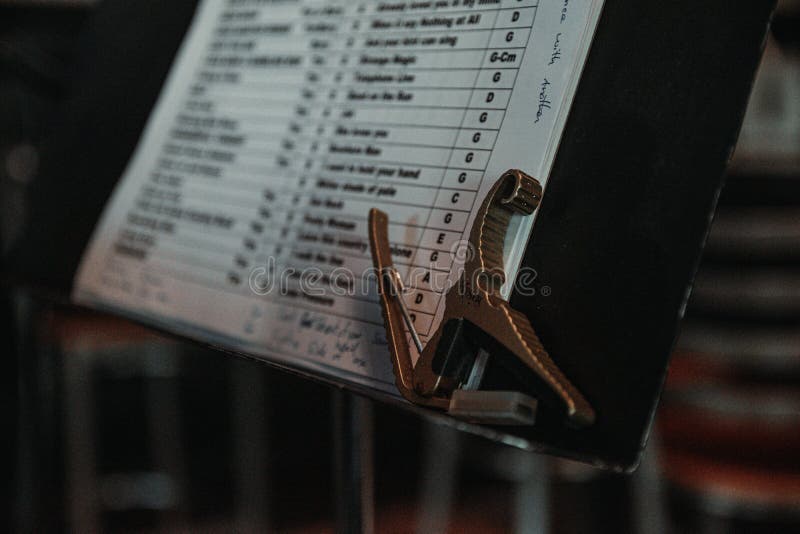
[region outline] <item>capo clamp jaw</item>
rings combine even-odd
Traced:
[[[531,215],[538,205],[543,191],[538,181],[519,170],[513,169],[505,172],[488,193],[477,214],[470,233],[468,255],[458,282],[446,293],[444,314],[439,327],[423,347],[403,298],[405,290],[402,280],[392,261],[388,235],[389,216],[374,207],[369,213],[369,237],[374,266],[378,273],[378,291],[396,383],[401,394],[412,403],[442,410],[463,419],[490,424],[530,425],[534,423],[539,401],[551,403],[564,413],[567,423],[576,427],[590,426],[595,420],[594,410],[556,365],[542,345],[526,316],[512,308],[500,295],[500,287],[506,282],[503,267],[503,245],[512,213]],[[542,385],[535,399],[525,392],[479,389],[487,363],[491,358],[502,358],[521,373],[533,375],[531,381]],[[414,365],[406,328],[419,356]]]

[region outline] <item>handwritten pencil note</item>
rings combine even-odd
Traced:
[[[446,290],[475,210],[488,189],[506,168],[521,168],[545,184],[600,13],[603,0],[280,1],[202,1],[139,144],[96,229],[75,281],[75,301],[127,315],[172,331],[340,379],[393,391],[393,379],[375,286],[366,227],[367,211],[374,206],[388,212],[394,260],[412,290],[405,296],[422,338],[435,330]],[[513,281],[533,223],[529,220],[516,224],[508,240],[506,269]]]

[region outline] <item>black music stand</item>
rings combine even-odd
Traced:
[[[526,313],[555,360],[596,408],[599,420],[592,428],[577,431],[546,420],[532,428],[493,428],[465,424],[440,415],[429,415],[460,429],[527,449],[565,455],[620,470],[634,468],[646,441],[678,325],[722,183],[722,176],[737,136],[775,2],[607,0],[564,133],[534,234],[523,259],[554,292],[548,298],[512,295],[511,305]],[[76,267],[99,214],[133,150],[194,9],[193,0],[129,2],[110,0],[102,3],[86,32],[81,62],[76,66],[72,97],[59,120],[43,160],[42,173],[30,189],[31,210],[25,236],[10,255],[6,278],[64,300],[69,293]],[[423,413],[391,397],[347,384],[337,385]]]

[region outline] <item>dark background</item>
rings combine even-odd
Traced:
[[[64,301],[82,250],[114,182],[125,168],[193,10],[194,2],[107,2],[66,6],[0,4],[0,127],[4,261],[10,293],[0,301],[7,354],[3,376],[3,415],[10,439],[4,440],[5,518],[18,531],[94,528],[105,530],[258,527],[299,531],[331,528],[334,511],[330,389],[260,365],[148,333],[125,323],[41,300],[43,293]],[[554,290],[554,298],[511,301],[531,317],[543,341],[601,414],[596,428],[580,433],[544,427],[527,436],[568,452],[627,467],[635,461],[662,381],[677,324],[760,56],[771,3],[645,3],[608,0],[567,128],[526,260]],[[796,363],[766,372],[755,356],[743,367],[712,359],[711,370],[694,346],[676,359],[680,379],[668,398],[663,444],[658,435],[650,449],[669,451],[650,461],[631,479],[562,461],[550,461],[455,433],[393,407],[375,406],[377,525],[402,532],[435,520],[453,530],[510,530],[536,502],[547,504],[555,531],[647,531],[668,515],[676,525],[754,526],[751,513],[720,514],[704,507],[704,497],[731,465],[775,479],[787,474],[789,506],[764,487],[757,506],[746,499],[730,509],[767,508],[760,516],[768,526],[796,521],[796,443],[780,432],[797,412],[791,400],[772,426],[743,424],[751,444],[767,452],[741,457],[735,431],[689,440],[705,428],[696,414],[730,414],[730,398],[696,398],[718,381],[737,394],[755,387],[794,391]],[[775,164],[771,154],[735,165],[722,206],[794,207],[799,201],[795,167]],[[783,326],[782,335],[794,335],[798,309],[782,307],[775,318],[702,300],[689,314],[689,321]],[[711,254],[708,269],[739,272],[741,262],[795,272],[790,248],[766,259],[748,252]],[[789,6],[775,23],[776,48],[797,60],[797,12]],[[723,467],[710,462],[726,450]],[[549,499],[535,492],[549,487]],[[675,422],[694,421],[689,429]]]

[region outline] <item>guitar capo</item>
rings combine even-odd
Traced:
[[[470,233],[468,254],[459,281],[446,292],[444,314],[439,327],[423,347],[403,297],[405,290],[402,279],[392,262],[389,240],[387,214],[374,208],[369,211],[369,238],[374,266],[378,274],[378,289],[391,359],[398,389],[405,399],[418,405],[444,410],[458,418],[489,424],[531,425],[535,422],[539,400],[563,413],[569,426],[580,427],[591,425],[595,418],[595,411],[552,360],[540,342],[527,317],[514,309],[499,294],[504,281],[503,258],[504,241],[512,213],[531,215],[538,205],[543,191],[538,181],[519,170],[513,169],[505,172],[490,190],[478,211]],[[514,376],[525,376],[518,389],[536,390],[537,399],[517,390],[489,385],[487,389],[481,389],[490,359],[495,359]],[[406,327],[419,355],[415,365],[412,357]]]

